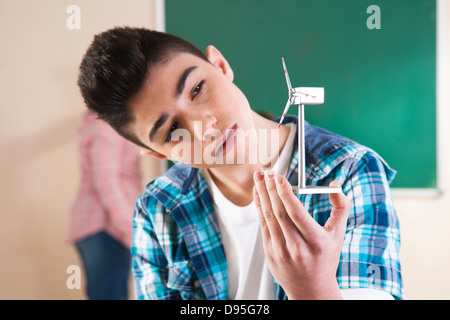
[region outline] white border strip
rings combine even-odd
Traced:
[[[441,196],[443,192],[439,189],[416,188],[391,188],[391,193],[394,198],[398,197],[405,198],[432,198]]]
[[[450,102],[448,89],[450,84],[447,72],[450,71],[449,65],[447,60],[450,56],[449,48],[450,44],[448,41],[450,25],[447,20],[450,14],[450,8],[447,0],[437,0],[436,5],[436,63],[436,132],[436,143],[437,153],[436,157],[437,161],[437,187],[440,191],[440,194],[447,190],[447,185],[444,177],[448,176],[444,166],[446,150],[445,133],[445,123],[450,114],[444,108],[449,105]]]
[[[164,32],[166,27],[165,22],[165,0],[154,0],[155,18],[155,30],[158,31]]]

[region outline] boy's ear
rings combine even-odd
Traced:
[[[206,56],[209,61],[214,65],[220,69],[227,78],[232,82],[234,78],[234,74],[226,59],[223,56],[218,49],[211,45],[209,45],[206,49]]]
[[[167,157],[155,151],[148,149],[141,148],[140,150],[140,154],[143,155],[149,155],[157,158],[158,159],[167,159]]]

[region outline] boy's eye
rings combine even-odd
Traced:
[[[198,94],[200,94],[203,88],[204,82],[204,80],[202,80],[194,89],[191,94],[191,97],[192,101]]]
[[[178,128],[178,124],[176,121],[170,128],[166,136],[165,141],[167,143],[171,141],[172,135],[174,131]]]

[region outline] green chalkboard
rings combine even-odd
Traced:
[[[325,88],[325,103],[317,106],[306,106],[305,117],[311,123],[345,136],[374,149],[399,173],[391,186],[398,188],[437,188],[436,141],[436,2],[431,0],[316,0],[312,1],[290,0],[166,0],[166,31],[185,38],[203,50],[210,44],[216,46],[227,59],[233,69],[236,83],[244,93],[255,111],[267,111],[277,116],[281,115],[287,98],[287,90],[280,57],[285,58],[293,87],[312,87],[317,86]],[[298,108],[292,107],[289,113],[296,114]],[[372,5],[376,5],[379,10],[367,10]]]

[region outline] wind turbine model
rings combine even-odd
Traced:
[[[299,146],[298,151],[299,155],[298,164],[298,187],[293,187],[295,194],[313,194],[334,193],[338,193],[342,192],[341,187],[315,186],[306,186],[305,181],[305,146],[304,115],[304,105],[316,105],[324,103],[324,88],[318,87],[302,87],[292,88],[284,60],[282,57],[282,62],[289,93],[287,103],[279,123],[279,128],[281,125],[283,120],[291,105],[299,105],[298,114],[298,144]]]

